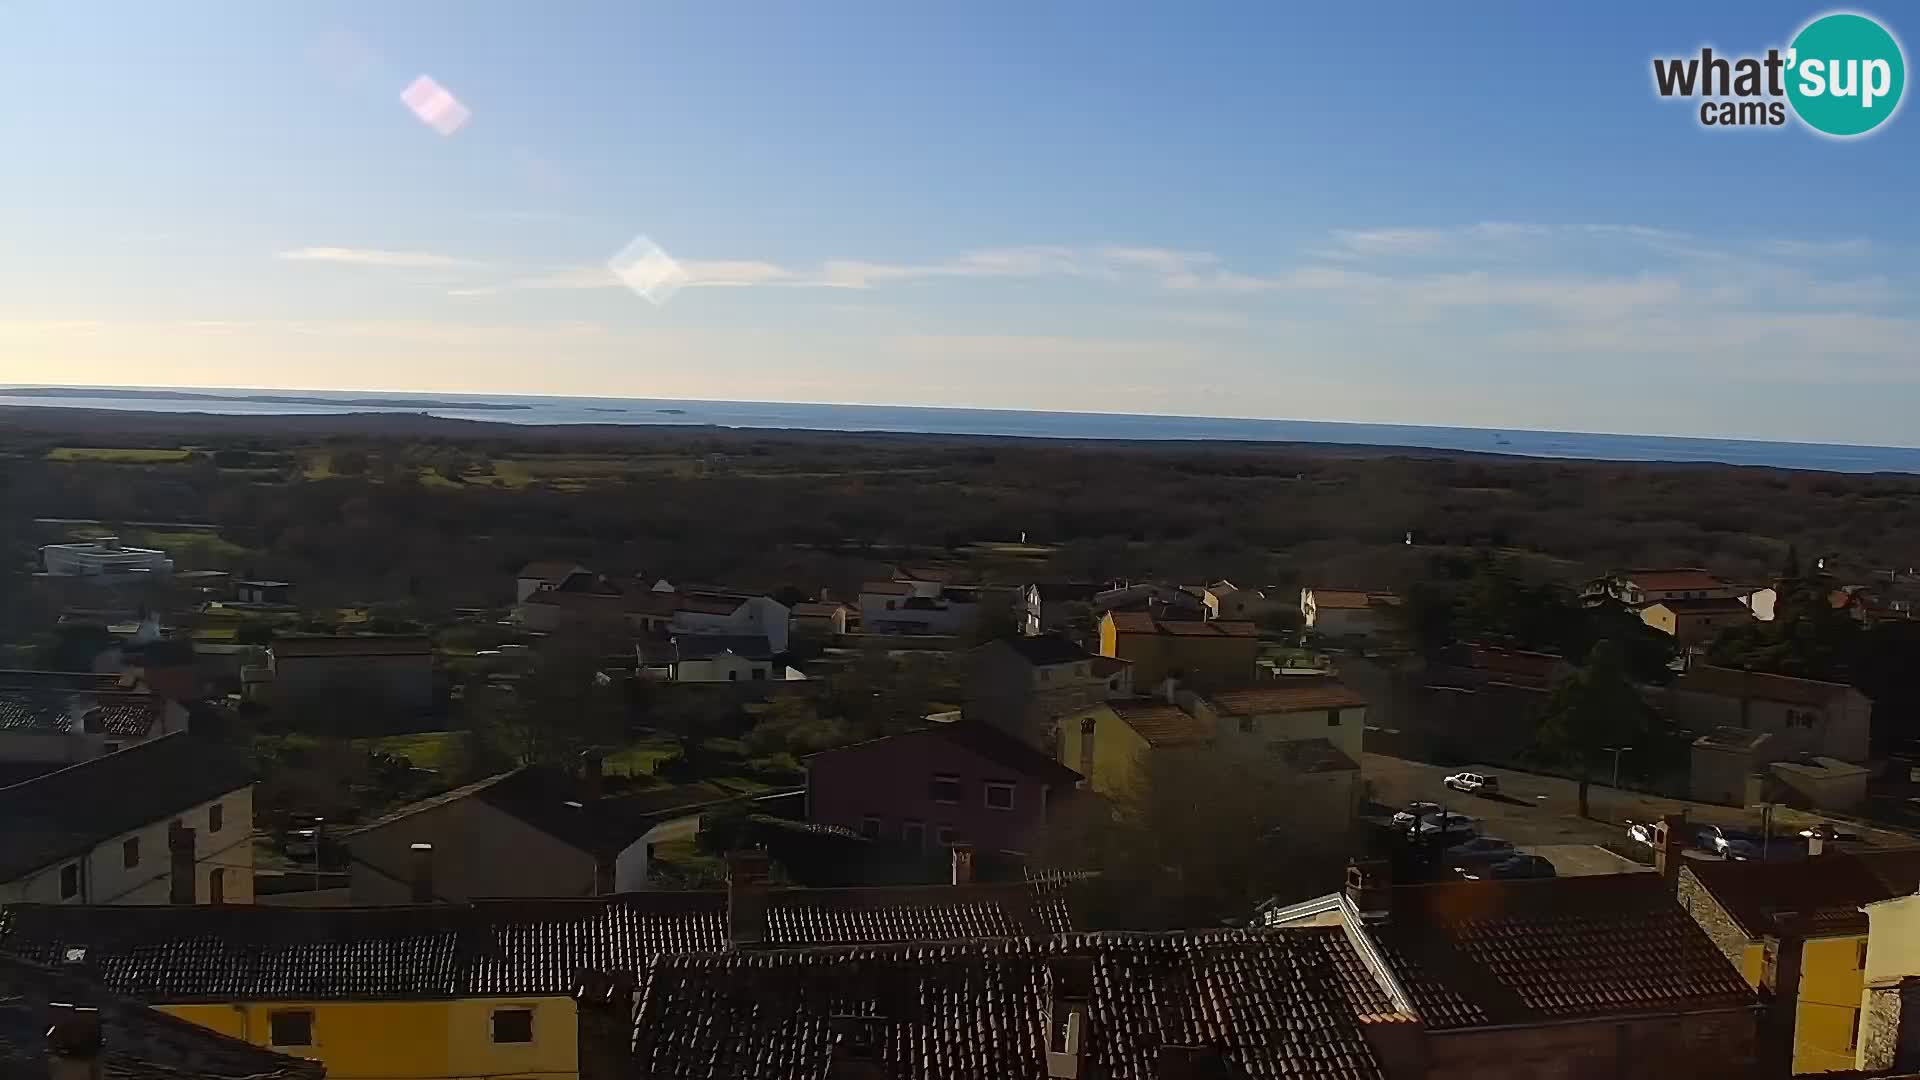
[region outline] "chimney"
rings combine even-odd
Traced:
[[[971,884],[974,880],[975,854],[973,846],[967,843],[954,843],[951,848],[951,885],[958,886]]]
[[[1819,829],[1814,829],[1808,837],[1807,853],[1809,858],[1817,857],[1825,853],[1825,838]]]
[[[1049,1014],[1046,1033],[1046,1063],[1048,1080],[1079,1080],[1086,1065],[1086,1039],[1092,987],[1092,958],[1087,956],[1057,956],[1047,959],[1047,970],[1050,986]]]
[[[579,1080],[621,1080],[627,1075],[633,1032],[634,981],[630,976],[586,970],[576,980],[574,995],[577,1010]]]
[[[1381,919],[1390,915],[1392,904],[1391,864],[1385,859],[1351,860],[1347,867],[1344,891],[1349,902],[1366,918]]]
[[[594,873],[594,887],[595,895],[609,895],[616,891],[616,861],[610,856],[597,856],[595,860]]]
[[[764,852],[753,850],[740,850],[728,854],[728,921],[730,942],[736,948],[746,948],[764,944],[766,939],[766,914],[768,883],[768,858]]]
[[[891,1080],[889,1071],[880,1057],[880,1018],[872,1016],[836,1015],[829,1019],[834,1038],[832,1056],[826,1080]]]
[[[50,1003],[51,1023],[46,1033],[49,1069],[49,1080],[101,1080],[103,1073],[103,1033],[98,1009],[57,1002]]]
[[[1762,1069],[1771,1066],[1779,1076],[1791,1076],[1795,1052],[1797,1011],[1805,935],[1797,913],[1783,912],[1774,915],[1775,929],[1765,935],[1761,987],[1765,1003],[1758,1049]]]
[[[425,842],[415,842],[410,845],[409,866],[410,900],[416,904],[429,904],[435,901],[433,866],[433,844]]]
[[[178,905],[191,905],[196,903],[197,894],[196,883],[195,830],[176,822],[169,829],[170,872],[169,879],[169,902]]]
[[[1670,886],[1677,887],[1678,874],[1684,863],[1684,851],[1687,845],[1687,816],[1685,812],[1665,814],[1655,828],[1654,859],[1654,868]]]
[[[1209,1046],[1164,1044],[1160,1046],[1154,1076],[1156,1080],[1228,1080],[1228,1073],[1217,1049]]]
[[[598,800],[604,796],[604,784],[603,769],[604,755],[598,749],[587,749],[579,755],[582,795],[585,800]]]

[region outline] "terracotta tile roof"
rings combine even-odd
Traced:
[[[1375,931],[1428,1027],[1438,1029],[1623,1015],[1745,1008],[1755,1004],[1754,994],[1700,927],[1675,902],[1670,885],[1651,873],[1526,881],[1467,881],[1393,888],[1389,921]]]
[[[247,755],[216,741],[183,732],[152,739],[0,789],[0,875],[3,883],[83,852],[114,837],[168,819],[188,809],[253,784],[257,776]]]
[[[1751,614],[1750,609],[1738,599],[1729,597],[1718,598],[1673,598],[1657,600],[1647,606],[1651,607],[1659,606],[1677,614]]]
[[[1289,676],[1269,685],[1219,692],[1208,696],[1206,700],[1218,713],[1235,716],[1255,716],[1266,714],[1364,707],[1369,703],[1365,697],[1343,683],[1329,677]]]
[[[15,690],[33,690],[94,693],[132,690],[138,681],[132,674],[116,674],[9,669],[0,670],[0,689]]]
[[[1703,591],[1728,587],[1730,583],[1703,569],[1695,568],[1677,568],[1673,569],[1643,569],[1630,571],[1618,576],[1646,592],[1683,591]]]
[[[1107,703],[1117,716],[1153,747],[1170,747],[1203,743],[1213,739],[1214,727],[1207,718],[1194,716],[1174,704],[1156,698],[1142,698],[1130,701],[1116,701]]]
[[[683,593],[674,595],[674,610],[716,615],[731,615],[748,601],[749,597],[718,594],[689,594]]]
[[[1089,1016],[1083,1043],[1084,1074],[1119,1080],[1152,1080],[1162,1045],[1215,1045],[1233,1076],[1373,1079],[1384,1075],[1360,1028],[1359,1017],[1379,999],[1356,979],[1357,958],[1338,927],[1291,930],[1072,935],[1046,942],[1003,940],[662,958],[654,967],[633,1022],[637,1073],[652,1080],[783,1080],[825,1075],[843,1037],[863,1044],[896,1075],[961,1080],[1038,1080],[1048,1075],[1045,1026],[1056,989],[1084,981]]]
[[[114,736],[136,738],[146,736],[161,713],[162,704],[147,693],[94,693],[78,694],[56,691],[0,689],[0,732],[60,735],[84,730]]]
[[[107,1080],[317,1080],[325,1070],[316,1062],[285,1056],[218,1033],[107,992],[68,971],[0,957],[0,1078],[43,1080],[48,1074],[47,1032],[55,1015],[49,1004],[61,1002],[99,1010],[103,1039],[103,1072]]]
[[[1848,685],[1700,664],[1674,680],[1675,690],[1774,702],[1817,708],[1824,708],[1843,700],[1853,688]]]
[[[1859,906],[1913,893],[1920,887],[1920,849],[1874,852],[1825,854],[1815,859],[1789,862],[1690,860],[1685,867],[1752,940],[1776,928],[1775,915],[1815,918],[1829,933],[1864,932],[1868,921]]]
[[[1187,637],[1253,638],[1259,634],[1255,623],[1243,620],[1189,620],[1157,619],[1150,612],[1115,610],[1106,615],[1114,621],[1116,632],[1130,634],[1153,634]]]
[[[42,963],[62,962],[71,949],[84,949],[86,973],[118,993],[153,1002],[422,999],[498,995],[569,994],[581,969],[638,974],[661,953],[721,953],[730,949],[726,892],[631,892],[580,899],[504,899],[424,906],[301,909],[264,906],[93,906],[19,904],[0,909],[0,953]],[[764,892],[766,943],[781,947],[961,939],[983,935],[1042,936],[1074,929],[1074,882],[1062,878],[1029,882],[871,889],[772,889]]]
[[[1342,610],[1363,610],[1376,606],[1393,606],[1400,602],[1394,593],[1383,591],[1335,589],[1310,589],[1315,609]]]
[[[276,637],[269,647],[276,659],[334,656],[356,656],[431,655],[431,646],[427,637],[414,635],[370,635],[362,636]]]
[[[515,577],[522,579],[537,579],[555,584],[561,583],[574,573],[581,572],[584,568],[575,563],[561,560],[537,560],[528,563],[519,570]]]
[[[864,583],[860,590],[862,594],[891,595],[906,595],[912,593],[913,587],[912,583],[901,581],[876,581]]]

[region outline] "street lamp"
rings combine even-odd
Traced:
[[[1614,753],[1613,777],[1611,786],[1617,791],[1619,784],[1620,757],[1622,753],[1634,749],[1630,746],[1620,746],[1616,747],[1602,747],[1603,751]]]

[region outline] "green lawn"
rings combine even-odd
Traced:
[[[461,732],[442,731],[416,733],[352,740],[355,749],[379,752],[409,759],[415,767],[443,770],[460,754]]]
[[[59,447],[48,451],[47,460],[65,462],[97,462],[131,464],[161,464],[182,462],[190,458],[192,452],[184,449]]]
[[[652,774],[660,761],[673,757],[678,752],[676,741],[666,737],[655,737],[631,744],[605,758],[604,767],[607,772],[631,775]]]

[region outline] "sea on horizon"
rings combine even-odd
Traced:
[[[1732,439],[1294,420],[1247,419],[906,406],[494,395],[116,387],[58,388],[0,386],[0,406],[12,406],[250,415],[392,412],[525,425],[663,425],[1110,440],[1267,442],[1400,447],[1560,459],[1727,464],[1852,473],[1890,472],[1920,473],[1920,449]]]

